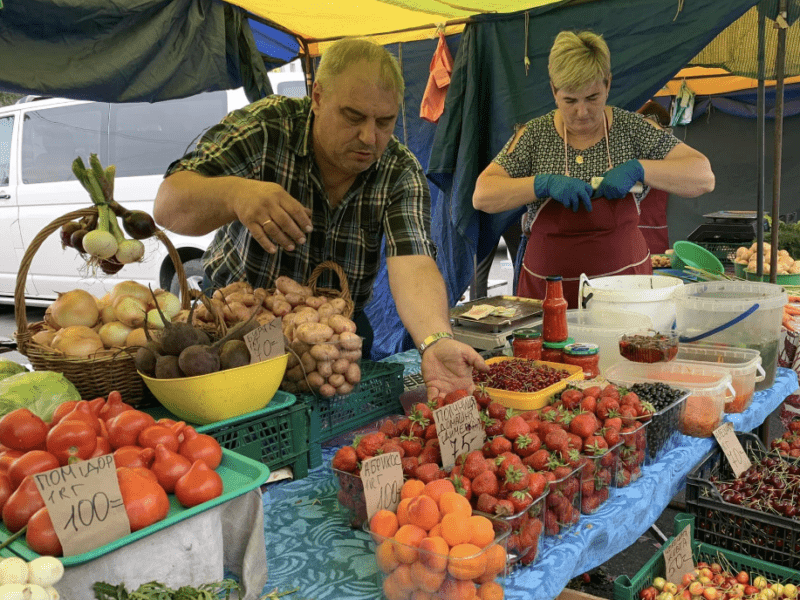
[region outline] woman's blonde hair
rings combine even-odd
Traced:
[[[556,37],[549,56],[548,70],[551,82],[556,91],[562,89],[577,91],[602,78],[604,85],[608,85],[611,76],[609,47],[601,36],[589,31],[574,32],[570,31],[562,31]]]
[[[396,59],[382,46],[365,38],[343,38],[330,46],[323,54],[316,72],[315,80],[323,89],[334,84],[335,78],[342,73],[351,65],[363,61],[370,63],[378,63],[380,71],[380,82],[383,87],[394,90],[398,97],[398,102],[402,102],[404,91],[404,83],[402,71]]]

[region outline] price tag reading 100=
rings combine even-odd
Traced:
[[[394,512],[399,504],[401,491],[403,483],[403,472],[401,458],[399,452],[390,452],[365,459],[362,463],[361,470],[361,479],[363,486],[367,513],[369,520],[377,512],[383,508]]]
[[[475,450],[480,450],[485,442],[485,432],[481,422],[477,404],[473,396],[469,396],[433,411],[433,415],[438,437],[443,467],[448,468],[454,466],[457,457]]]
[[[131,533],[129,520],[123,502],[112,454],[108,454],[33,475],[34,480],[47,508],[57,536],[62,546],[64,556],[72,556],[92,550]]]

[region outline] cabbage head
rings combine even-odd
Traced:
[[[25,367],[13,361],[6,359],[0,359],[0,380],[4,379],[10,376],[20,373],[26,372],[28,370]]]
[[[61,403],[72,400],[77,401],[82,400],[80,394],[73,384],[61,373],[49,371],[35,371],[20,373],[0,380],[0,416],[21,407],[26,408],[47,422],[51,420],[55,410]]]

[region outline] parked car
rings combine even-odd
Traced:
[[[243,89],[205,93],[182,99],[151,103],[106,103],[28,96],[14,104],[0,108],[0,303],[13,304],[17,277],[23,255],[36,235],[51,221],[69,212],[91,206],[91,199],[72,173],[72,163],[79,155],[87,165],[90,153],[96,153],[104,166],[116,165],[114,196],[125,208],[143,210],[151,214],[157,189],[169,164],[191,149],[204,131],[221,120],[225,114],[248,103]],[[25,286],[26,303],[35,306],[49,306],[58,293],[79,287],[101,297],[120,280],[131,279],[156,287],[178,291],[178,281],[165,247],[155,239],[146,240],[147,251],[143,262],[127,265],[114,277],[92,272],[74,249],[62,249],[58,234],[53,234],[43,242],[33,258]],[[201,256],[213,236],[187,237],[169,233],[169,239],[178,251],[191,284],[197,285],[202,278]]]

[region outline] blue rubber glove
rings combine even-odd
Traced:
[[[626,162],[604,173],[603,180],[593,196],[598,197],[604,197],[608,199],[619,199],[625,197],[636,182],[644,181],[644,171],[643,167],[639,161],[634,159]]]
[[[535,175],[534,184],[534,190],[537,198],[543,199],[551,197],[576,213],[582,202],[587,211],[592,211],[591,201],[592,189],[590,184],[576,178],[555,174]]]

